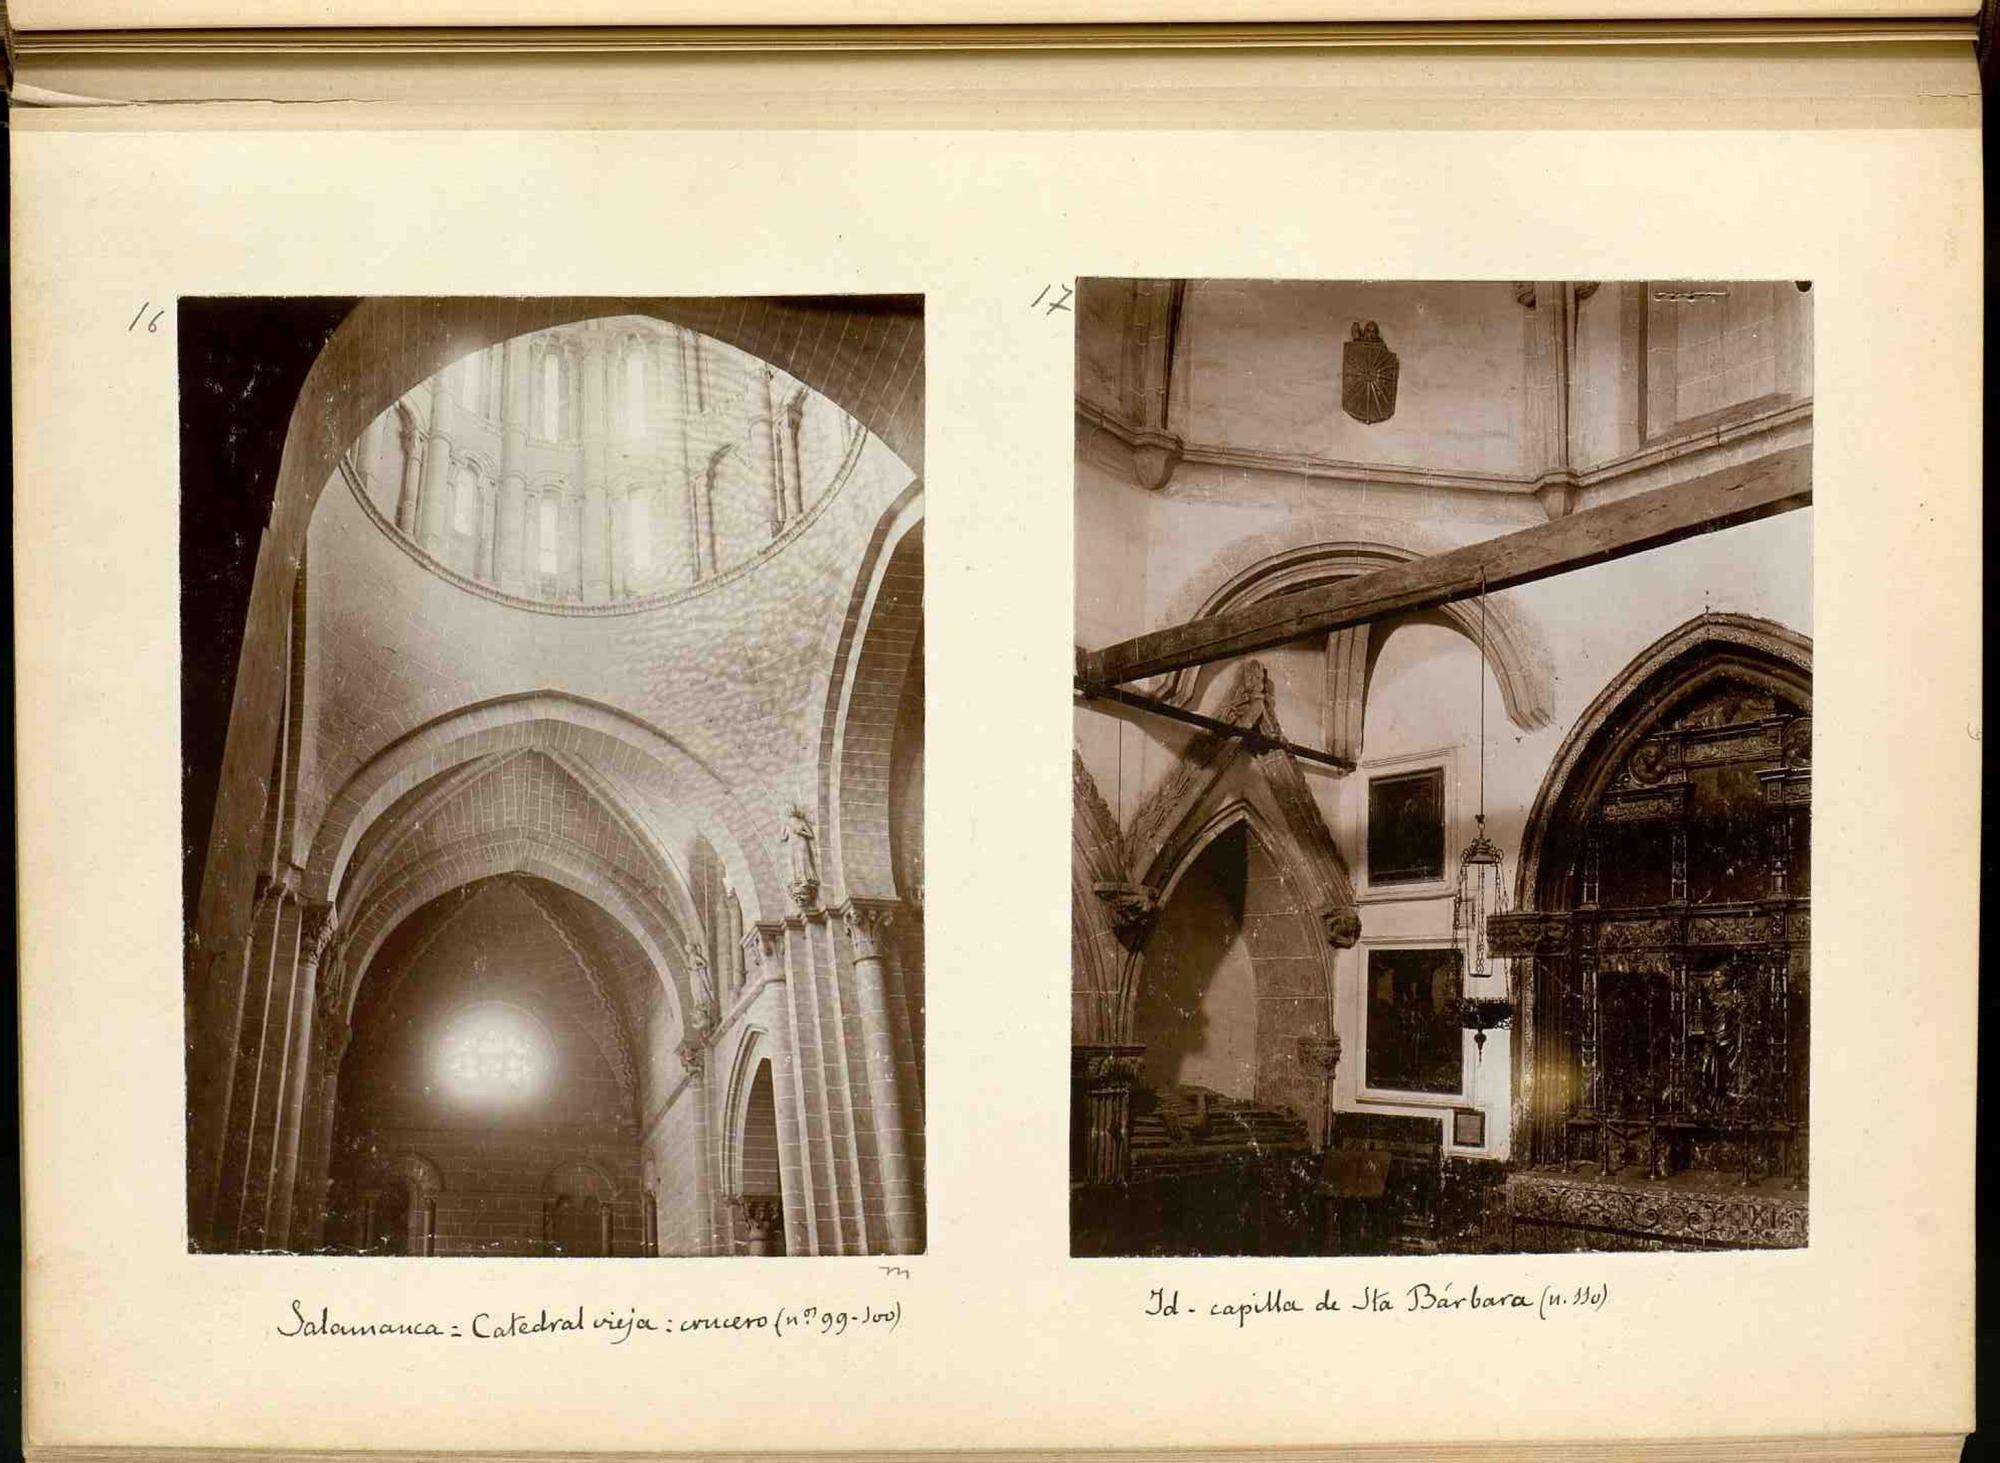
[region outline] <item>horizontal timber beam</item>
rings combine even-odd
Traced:
[[[1124,683],[1262,650],[1294,640],[1438,606],[1588,567],[1711,532],[1809,506],[1812,501],[1810,443],[1693,479],[1568,515],[1545,524],[1315,588],[1278,595],[1252,605],[1151,632],[1079,656],[1077,679],[1094,687]]]

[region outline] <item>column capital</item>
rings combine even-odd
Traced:
[[[1072,1073],[1086,1089],[1095,1091],[1126,1090],[1136,1084],[1142,1071],[1145,1046],[1136,1044],[1077,1044],[1072,1046]]]
[[[301,920],[301,954],[306,963],[317,967],[334,937],[338,926],[337,908],[331,902],[313,899],[303,900]]]
[[[841,908],[840,912],[854,946],[856,959],[878,959],[882,957],[884,940],[900,906],[897,900],[873,898],[850,898]]]

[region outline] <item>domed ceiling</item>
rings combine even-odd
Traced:
[[[521,336],[457,360],[395,403],[368,427],[343,461],[341,474],[378,526],[432,570],[476,593],[558,612],[600,613],[651,607],[737,576],[777,550],[837,494],[859,457],[867,434],[853,418],[785,373],[733,347],[649,317],[625,316],[579,322]]]

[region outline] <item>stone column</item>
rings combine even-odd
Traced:
[[[607,430],[606,353],[602,340],[592,337],[586,344],[581,364],[581,429],[579,433],[580,478],[583,494],[581,529],[583,595],[586,601],[601,602],[610,597],[609,514],[607,495]]]
[[[497,523],[497,492],[494,484],[481,480],[478,486],[479,498],[478,537],[475,558],[475,577],[488,584],[495,582]]]
[[[622,599],[628,591],[630,556],[630,492],[616,492],[607,497],[607,549],[609,593],[613,599]]]
[[[339,1067],[352,1034],[345,1010],[343,960],[337,956],[322,960],[317,975],[313,1036],[313,1062],[308,1087],[290,1244],[293,1249],[320,1249],[325,1243],[329,1174],[337,1106]]]
[[[694,487],[695,546],[697,580],[713,576],[717,569],[713,511],[713,497],[716,478],[720,472],[722,462],[729,449],[725,447],[716,450],[698,474]]]
[[[299,949],[283,1101],[278,1116],[277,1141],[266,1209],[265,1242],[273,1248],[292,1248],[291,1232],[302,1134],[307,1118],[309,1072],[314,1064],[314,1021],[319,968],[337,924],[333,904],[312,900],[302,906]]]
[[[746,410],[749,417],[747,460],[754,489],[764,495],[767,503],[767,525],[772,536],[776,536],[787,522],[787,507],[778,474],[777,435],[772,396],[772,369],[761,363],[753,363],[747,388]]]
[[[1315,1147],[1325,1148],[1330,1138],[1335,1082],[1342,1047],[1338,1035],[1330,1033],[1325,1036],[1301,1036],[1296,1044],[1301,1068],[1318,1087],[1317,1111],[1310,1126]]]
[[[528,417],[529,344],[524,337],[509,341],[504,348],[501,408],[501,454],[495,580],[504,591],[519,593],[525,588],[530,566],[526,554],[527,501],[524,464]]]
[[[850,900],[842,910],[853,951],[857,1004],[859,1008],[869,1109],[875,1138],[889,1253],[911,1253],[917,1249],[917,1197],[912,1182],[907,1138],[897,1091],[897,1065],[886,994],[884,944],[895,913],[894,901]]]
[[[582,539],[584,518],[582,493],[573,487],[564,492],[560,503],[559,524],[560,564],[564,585],[570,595],[580,601],[585,597],[584,554]]]
[[[1123,1184],[1130,1178],[1130,1096],[1141,1069],[1144,1046],[1130,1044],[1092,1044],[1072,1047],[1072,1099],[1080,1151],[1073,1154],[1073,1181],[1102,1185]]]
[[[532,592],[539,587],[540,578],[541,528],[541,493],[524,490],[524,497],[521,528],[521,592]]]
[[[287,1043],[291,1029],[301,918],[296,869],[288,869],[278,887],[273,940],[257,953],[266,957],[261,970],[254,971],[243,1023],[237,1082],[233,1092],[221,1204],[230,1221],[222,1237],[229,1248],[256,1248],[264,1245],[265,1208],[275,1152],[279,1111],[285,1089]]]
[[[395,513],[396,527],[407,536],[416,536],[424,464],[423,439],[412,417],[399,404],[391,408],[403,454],[402,473]]]
[[[429,553],[443,557],[451,511],[452,413],[450,394],[443,380],[434,380],[432,386],[432,405],[430,429],[425,448],[419,524],[419,542]]]
[[[795,518],[803,512],[803,485],[799,443],[805,399],[802,389],[791,397],[778,419],[778,458],[781,486],[788,519]]]

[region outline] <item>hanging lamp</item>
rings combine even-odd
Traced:
[[[1460,857],[1453,906],[1453,937],[1458,967],[1465,985],[1458,1003],[1461,1024],[1474,1032],[1476,1052],[1483,1054],[1487,1030],[1507,1026],[1512,1004],[1505,995],[1476,994],[1471,982],[1482,982],[1497,975],[1488,946],[1488,919],[1507,910],[1503,880],[1504,858],[1500,848],[1487,836],[1484,791],[1486,643],[1486,585],[1482,571],[1479,599],[1479,679],[1478,806],[1475,837]]]

